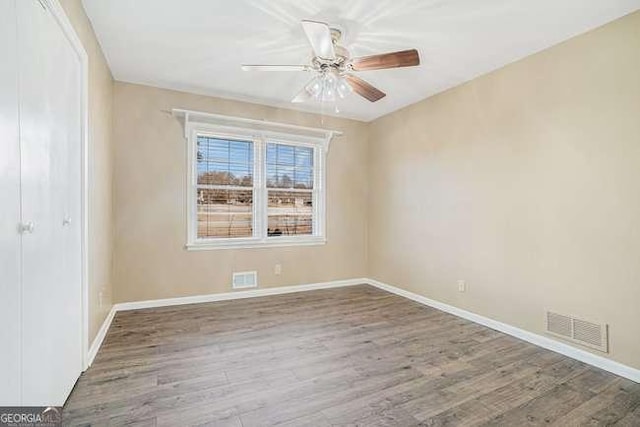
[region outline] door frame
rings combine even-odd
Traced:
[[[81,41],[73,27],[67,15],[58,0],[33,0],[38,2],[48,9],[71,44],[81,64],[81,104],[80,108],[81,120],[81,293],[81,311],[82,315],[81,324],[82,352],[82,372],[88,368],[89,360],[88,354],[90,342],[89,337],[89,315],[88,310],[89,304],[88,273],[88,214],[89,210],[88,201],[88,181],[89,177],[88,170],[88,148],[89,144],[88,119],[88,56]]]

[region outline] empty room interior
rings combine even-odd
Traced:
[[[640,0],[300,0],[0,0],[0,426],[640,426]]]

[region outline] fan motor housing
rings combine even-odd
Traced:
[[[344,71],[346,64],[350,58],[350,52],[344,47],[338,44],[342,36],[342,30],[331,26],[330,31],[334,47],[335,59],[329,60],[315,56],[312,59],[312,63],[315,68],[321,70],[329,68],[333,68],[339,71]]]

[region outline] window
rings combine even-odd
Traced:
[[[266,180],[268,207],[267,212],[267,236],[313,235],[313,204],[314,197],[313,148],[273,143],[266,143],[266,161],[267,175]]]
[[[253,142],[249,141],[233,140],[197,135],[197,182],[196,187],[197,239],[205,239],[247,237],[253,237]]]
[[[187,132],[190,150],[189,168],[190,172],[188,206],[189,219],[187,249],[212,249],[223,248],[321,244],[325,242],[324,227],[324,140],[303,135],[239,128],[231,128],[202,123],[190,123]]]

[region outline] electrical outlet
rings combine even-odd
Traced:
[[[275,264],[274,269],[274,274],[277,275],[281,275],[282,271],[282,266],[279,262],[278,264]]]
[[[461,292],[465,292],[466,290],[466,282],[463,280],[459,280],[457,281],[458,291]]]

